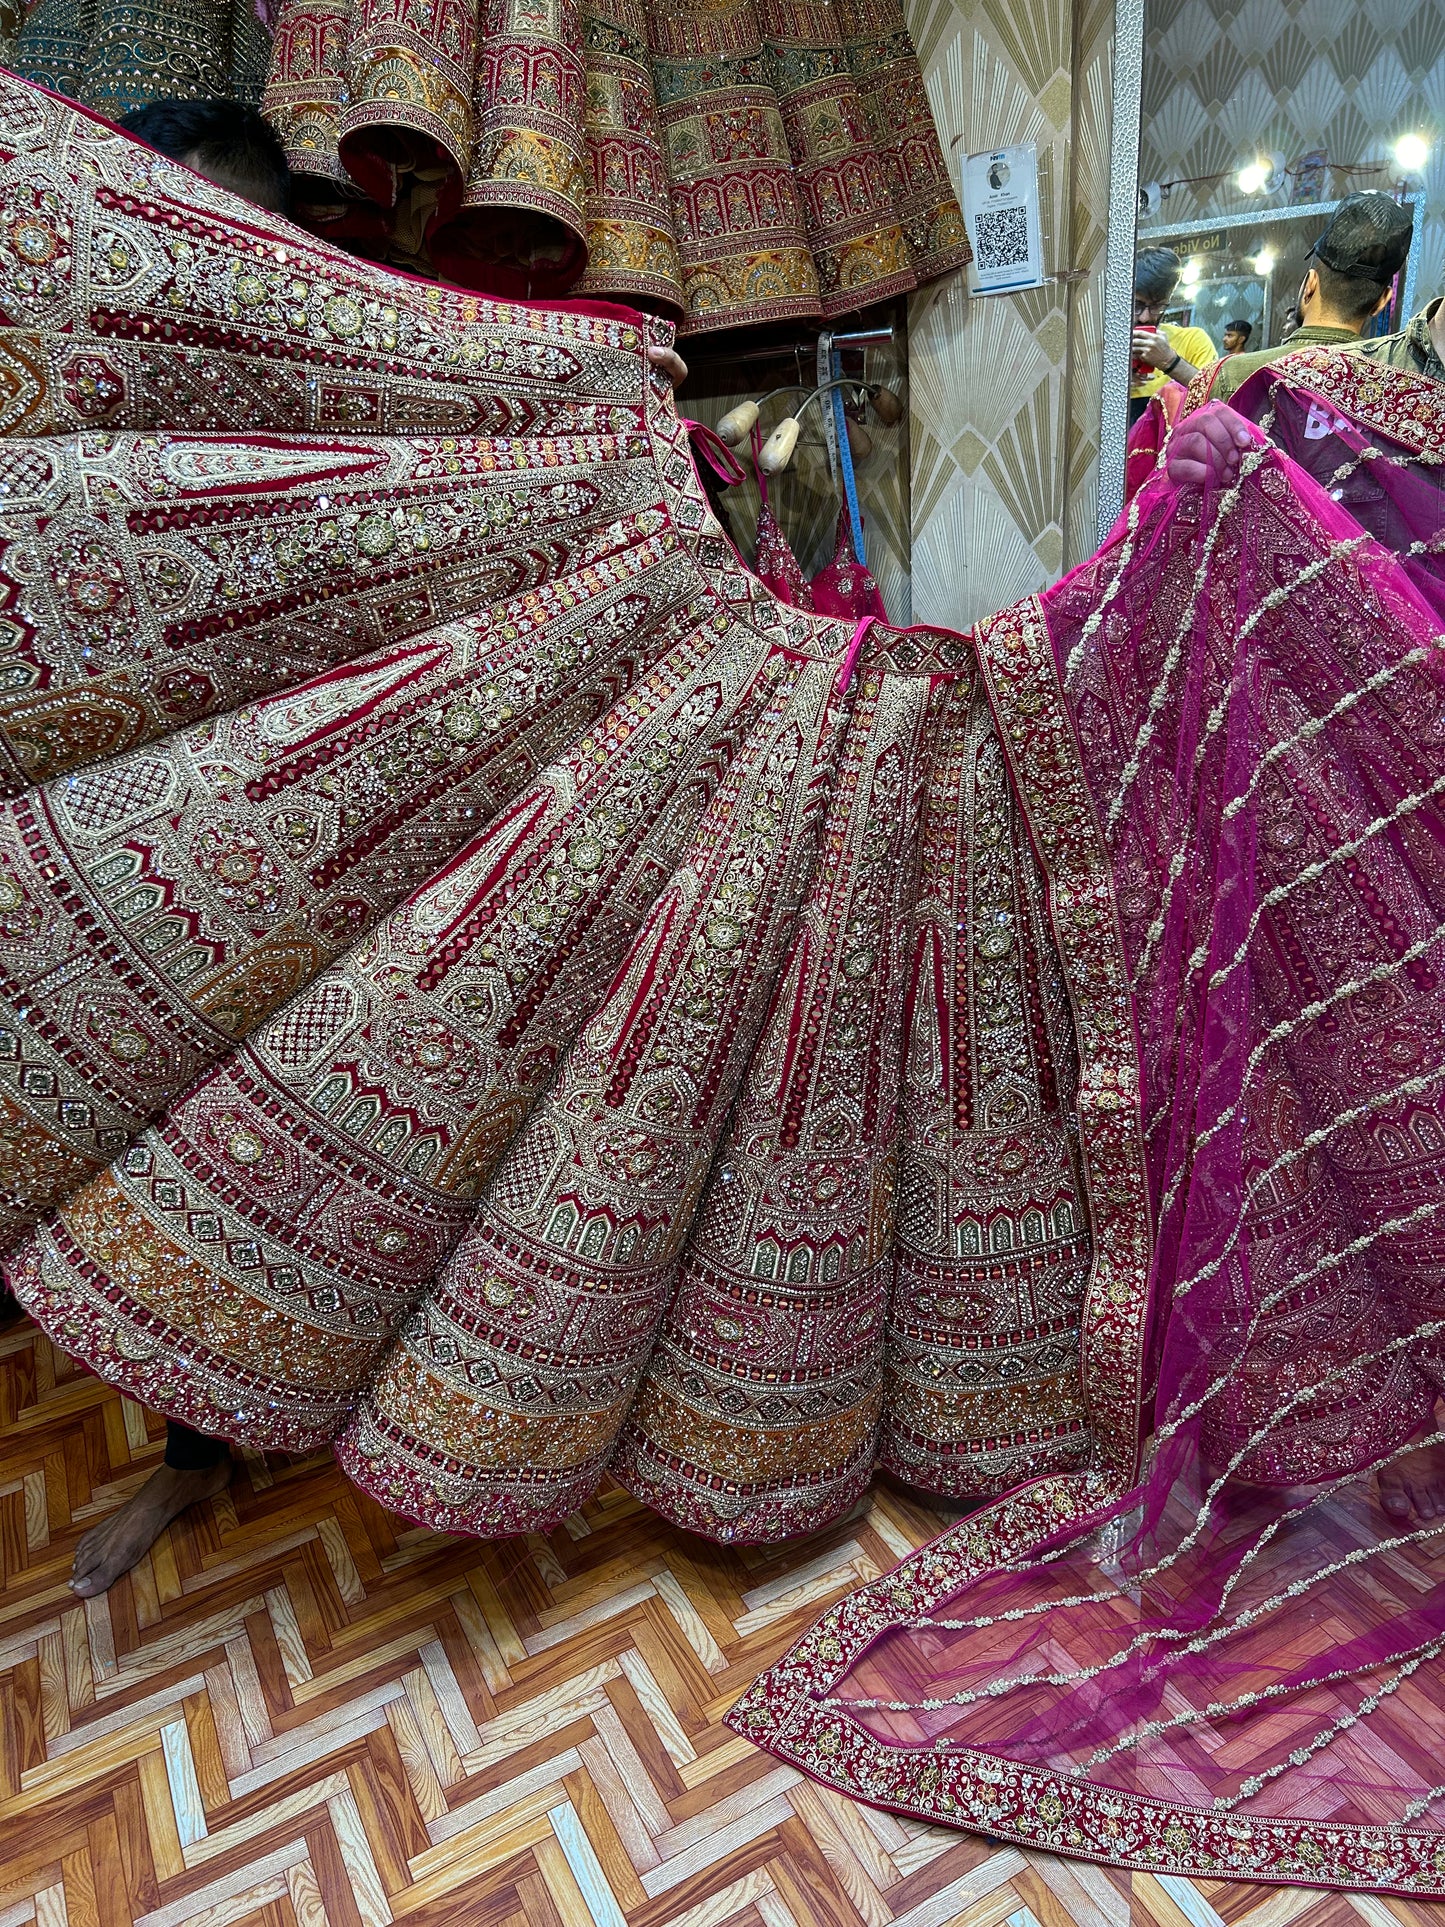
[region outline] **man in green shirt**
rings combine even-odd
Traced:
[[[1358,342],[1353,351],[1388,366],[1445,382],[1445,298],[1436,297],[1400,331]]]
[[[1372,192],[1350,196],[1342,202],[1306,258],[1310,263],[1297,300],[1303,324],[1283,342],[1274,347],[1227,357],[1213,369],[1207,387],[1201,382],[1191,399],[1227,399],[1258,369],[1306,346],[1332,346],[1375,354],[1387,343],[1405,341],[1410,334],[1380,337],[1368,343],[1359,341],[1363,328],[1389,302],[1392,283],[1408,255],[1412,234],[1412,212],[1384,193]],[[1445,375],[1436,353],[1436,372]],[[1410,326],[1424,326],[1424,316]]]

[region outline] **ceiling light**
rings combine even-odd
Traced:
[[[1246,194],[1254,194],[1260,192],[1264,187],[1270,172],[1269,164],[1264,161],[1255,161],[1241,168],[1237,176],[1237,184],[1240,191]]]
[[[1395,144],[1393,152],[1397,164],[1408,172],[1419,172],[1425,167],[1430,155],[1429,143],[1421,136],[1413,133],[1402,136]]]
[[[1196,258],[1191,258],[1184,263],[1181,277],[1182,283],[1187,287],[1194,287],[1199,283],[1202,273],[1202,263]]]
[[[1256,272],[1264,277],[1270,274],[1276,264],[1277,256],[1271,249],[1265,248],[1254,258],[1253,265]]]

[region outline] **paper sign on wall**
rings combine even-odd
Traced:
[[[979,294],[1010,292],[1041,286],[1045,281],[1039,208],[1037,146],[1026,144],[967,156],[964,168],[964,207],[966,226],[975,257],[969,269],[970,291]]]

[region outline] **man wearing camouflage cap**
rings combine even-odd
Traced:
[[[1342,201],[1307,257],[1309,264],[1297,301],[1303,325],[1285,341],[1273,347],[1234,355],[1218,363],[1207,384],[1200,383],[1190,394],[1193,404],[1205,399],[1224,400],[1234,393],[1256,370],[1302,348],[1328,346],[1379,355],[1392,343],[1408,343],[1417,327],[1429,344],[1426,316],[1417,317],[1403,333],[1361,342],[1361,332],[1390,299],[1391,285],[1408,255],[1412,234],[1412,212],[1384,193],[1372,192],[1353,195]],[[1445,376],[1437,350],[1433,372]]]

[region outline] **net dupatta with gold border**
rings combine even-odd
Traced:
[[[731,1714],[735,1728],[827,1784],[876,1804],[1024,1844],[1154,1872],[1445,1894],[1445,1516],[1381,1501],[1413,1450],[1437,1437],[1445,1306],[1445,700],[1439,616],[1445,397],[1438,386],[1323,352],[1262,370],[1235,399],[1282,444],[1259,443],[1219,493],[1177,490],[1162,468],[1143,484],[1103,551],[1052,590],[980,625],[975,636],[1025,816],[1038,849],[1074,1006],[1080,1057],[1078,1117],[1095,1234],[1081,1345],[1091,1447],[1077,1472],[1026,1481],[824,1616]]]
[[[354,1479],[402,1512],[476,1534],[548,1528],[583,1501],[608,1468],[675,1521],[718,1538],[774,1540],[842,1517],[881,1460],[946,1493],[998,1492],[1036,1459],[1077,1463],[1083,1415],[1054,1409],[1077,1355],[1090,1232],[1067,1116],[1077,1068],[1066,989],[971,643],[943,631],[870,629],[786,607],[745,570],[714,521],[668,387],[644,359],[672,327],[593,301],[562,310],[487,300],[369,266],[241,202],[55,98],[0,77],[0,750],[0,1141],[8,1276],[59,1343],[137,1399],[262,1450],[336,1445]]]

